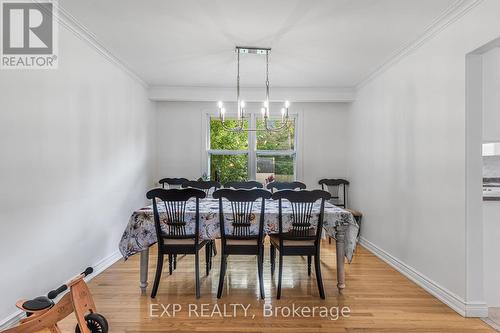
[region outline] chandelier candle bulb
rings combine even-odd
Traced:
[[[244,111],[245,105],[245,101],[241,101],[240,104],[240,112],[239,117],[244,118]]]
[[[266,99],[263,103],[265,111],[265,118],[269,118],[269,101],[267,100]]]
[[[224,107],[222,107],[221,110],[221,117],[223,123],[225,118],[225,113],[226,111]]]

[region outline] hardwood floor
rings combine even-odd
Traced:
[[[110,324],[110,332],[122,333],[185,332],[388,332],[494,332],[491,328],[479,319],[465,319],[420,288],[359,245],[352,265],[346,265],[347,288],[340,295],[335,287],[335,243],[322,242],[322,273],[327,297],[325,301],[319,298],[313,270],[311,277],[307,277],[307,258],[291,257],[284,259],[282,300],[276,301],[276,279],[271,280],[268,245],[265,253],[264,274],[266,298],[262,302],[259,297],[256,259],[251,257],[229,257],[226,283],[222,299],[217,300],[216,295],[220,261],[220,254],[215,259],[213,269],[208,277],[201,276],[201,298],[196,301],[194,286],[194,256],[179,258],[177,269],[170,277],[167,269],[163,274],[157,298],[153,300],[149,297],[156,261],[156,249],[152,247],[150,260],[148,296],[141,296],[138,285],[139,271],[139,255],[134,256],[126,262],[120,261],[91,281],[90,286],[98,311],[106,316]],[[323,306],[336,308],[349,307],[350,317],[328,318],[320,317],[317,309],[314,317],[304,318],[279,315],[275,317],[263,317],[263,306],[290,307],[294,305],[304,307]],[[231,304],[250,305],[247,318],[240,307],[233,318],[209,317],[215,306],[226,307],[226,315],[233,315]],[[171,310],[175,303],[183,308],[173,317],[151,317],[150,312],[153,305],[153,314],[158,315],[162,313],[161,304]],[[75,320],[71,315],[61,323],[64,332],[74,332]],[[200,317],[202,304],[206,304],[208,318]],[[204,272],[204,258],[201,265],[200,272]],[[198,311],[188,312],[190,306]]]

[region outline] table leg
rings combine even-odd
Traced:
[[[149,248],[146,249],[140,252],[140,286],[141,292],[144,296],[146,293],[146,289],[148,285],[148,273],[149,253]]]
[[[345,272],[344,267],[345,247],[346,226],[339,225],[336,229],[336,249],[337,271],[337,287],[340,292],[345,288]]]

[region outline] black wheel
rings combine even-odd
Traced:
[[[108,331],[108,323],[105,317],[97,313],[92,313],[85,316],[85,318],[88,329],[93,333],[107,333]],[[75,333],[81,333],[81,331],[78,325],[75,328]]]

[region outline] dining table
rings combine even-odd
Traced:
[[[130,217],[119,244],[119,250],[125,260],[138,253],[140,254],[140,276],[139,286],[143,294],[145,294],[148,282],[149,248],[157,242],[152,204],[134,211]],[[345,288],[345,282],[344,257],[350,264],[357,244],[359,227],[352,213],[329,202],[325,202],[323,220],[324,237],[333,237],[336,241],[337,287],[340,291]],[[206,240],[214,240],[220,237],[219,199],[206,198],[199,201],[199,237]],[[279,232],[279,200],[270,199],[265,201],[264,234],[275,234]],[[195,224],[196,201],[192,198],[186,205],[185,217],[187,232],[194,232]],[[292,226],[293,212],[289,201],[282,200],[282,222],[283,232],[288,231]],[[318,201],[313,207],[311,222],[313,226],[317,223],[320,212],[320,205]],[[229,202],[223,199],[224,219],[230,220],[232,216]],[[252,214],[256,215],[254,221],[259,221],[260,207],[260,202],[256,200]],[[160,217],[163,222],[166,218],[164,205],[158,204]],[[252,227],[254,232],[258,232],[258,226],[256,222]]]

